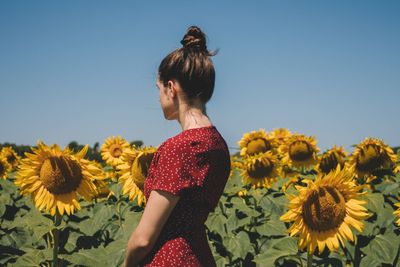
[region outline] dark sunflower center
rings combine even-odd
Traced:
[[[344,220],[346,213],[345,199],[343,195],[334,187],[328,186],[324,186],[312,191],[308,196],[302,207],[302,216],[304,221],[307,226],[313,230],[318,231],[327,231],[335,228],[341,225]]]
[[[294,141],[289,147],[289,155],[292,160],[297,161],[303,161],[307,160],[311,158],[313,153],[313,150],[310,144],[304,141],[299,141]]]
[[[7,156],[7,161],[11,164],[12,164],[16,161],[16,157],[15,156],[11,154],[12,155]]]
[[[141,167],[142,172],[144,177],[147,177],[149,168],[154,155],[154,153],[147,153],[142,155],[139,159],[139,163]]]
[[[250,141],[247,146],[247,152],[249,155],[253,155],[258,153],[262,153],[267,151],[271,149],[271,144],[267,140],[260,138],[258,138]]]
[[[117,144],[112,144],[109,149],[111,155],[115,158],[119,158],[122,154],[123,151],[122,150],[121,146]]]
[[[80,183],[83,178],[81,168],[79,164],[71,159],[63,156],[53,156],[45,160],[42,165],[40,171],[40,179],[42,183],[48,191],[55,195],[59,194],[63,194],[71,192],[77,189]]]
[[[357,164],[357,168],[361,171],[368,171],[366,172],[372,171],[382,166],[385,162],[387,158],[386,154],[382,153],[380,153],[380,147],[377,147],[379,146],[373,144],[369,144],[360,150],[360,153],[357,159],[356,158]]]
[[[344,165],[344,158],[339,154],[335,152],[332,153],[329,153],[322,156],[320,163],[320,168],[323,173],[328,173],[333,170],[335,170],[339,163],[342,169]]]
[[[152,160],[154,155],[154,153],[144,153],[136,159],[133,163],[131,167],[131,173],[136,176],[137,171],[141,172],[141,177],[134,177],[136,183],[140,189],[142,189],[144,184],[144,180],[148,175],[148,171]]]
[[[250,167],[247,171],[248,175],[252,178],[259,179],[270,176],[272,173],[274,166],[270,161],[266,160],[265,162],[260,161],[256,161],[255,164]]]

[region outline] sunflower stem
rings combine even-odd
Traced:
[[[50,249],[51,247],[52,234],[50,231],[49,233],[45,235],[46,242],[47,244],[47,248]]]
[[[55,228],[53,230],[52,228],[53,242],[53,267],[58,267],[58,261],[59,243],[59,230],[57,227],[60,225],[62,217],[57,211],[54,218],[54,224]]]
[[[346,257],[347,261],[353,262],[353,258],[351,254],[347,249],[345,245],[344,247],[341,243],[340,245]]]
[[[121,214],[121,203],[120,199],[118,199],[117,210],[118,217],[119,223],[120,228],[124,229],[123,228],[121,217],[122,217]]]
[[[307,252],[307,267],[312,267],[313,253]]]
[[[361,253],[360,248],[358,244],[358,235],[355,241],[355,245],[354,258],[353,266],[355,267],[359,267],[360,265],[361,257]]]

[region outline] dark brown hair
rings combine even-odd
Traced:
[[[215,55],[215,52],[208,52],[206,44],[206,37],[199,27],[195,26],[188,27],[188,29],[181,42],[182,47],[173,51],[164,58],[160,64],[158,71],[160,81],[165,85],[166,85],[169,80],[175,80],[179,82],[189,101],[198,98],[204,103],[208,102],[213,93],[215,81],[215,72],[211,56]]]

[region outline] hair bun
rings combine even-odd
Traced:
[[[187,29],[187,33],[186,33],[181,41],[181,45],[182,44],[184,48],[194,48],[204,52],[209,52],[207,51],[206,42],[206,37],[199,27],[195,26],[192,26]]]

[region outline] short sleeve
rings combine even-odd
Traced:
[[[171,142],[163,147],[158,156],[156,169],[154,175],[154,180],[151,189],[154,190],[161,190],[166,191],[174,195],[181,195],[183,191],[196,186],[201,186],[204,180],[204,172],[198,173],[199,166],[198,163],[198,158],[189,143],[185,145],[185,142]]]

